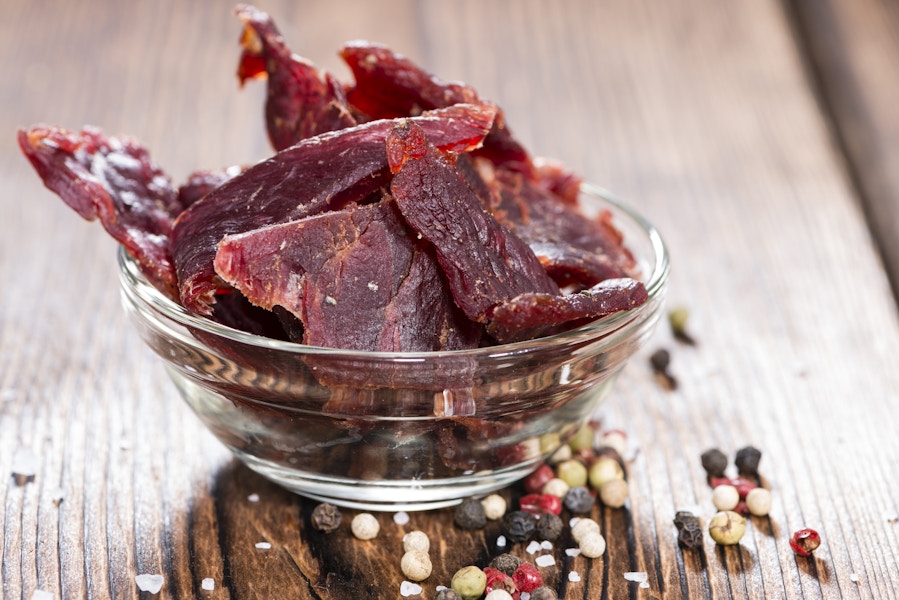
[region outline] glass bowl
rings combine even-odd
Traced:
[[[462,351],[403,353],[343,351],[275,340],[232,329],[190,313],[158,292],[142,275],[135,261],[120,250],[119,261],[123,304],[143,340],[164,360],[167,372],[190,407],[215,436],[250,468],[298,494],[339,505],[370,510],[418,510],[452,505],[465,497],[490,493],[526,476],[589,420],[625,363],[650,336],[662,309],[668,272],[668,256],[660,235],[646,220],[596,187],[584,186],[580,199],[585,212],[609,209],[638,265],[649,295],[645,304],[551,337]]]

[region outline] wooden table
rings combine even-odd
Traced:
[[[516,134],[535,153],[559,158],[594,182],[613,190],[656,223],[671,249],[670,307],[687,306],[696,346],[679,345],[665,326],[623,373],[599,414],[604,427],[624,428],[636,450],[628,462],[631,494],[624,510],[595,509],[610,548],[602,559],[568,558],[560,542],[547,578],[565,598],[899,598],[899,394],[897,292],[899,288],[899,42],[899,5],[871,0],[765,0],[652,2],[628,0],[465,0],[453,2],[265,1],[294,50],[346,78],[335,51],[347,39],[366,38],[387,43],[446,79],[462,79],[502,105]],[[327,537],[310,531],[307,518],[314,504],[281,490],[234,461],[180,400],[156,357],[141,344],[119,308],[113,243],[96,224],[83,222],[41,185],[13,142],[16,128],[43,121],[76,129],[86,123],[140,138],[177,181],[194,168],[254,162],[270,153],[262,125],[263,84],[239,90],[234,75],[239,27],[227,2],[49,3],[6,0],[0,25],[0,176],[0,474],[0,578],[3,598],[31,598],[38,588],[57,598],[150,598],[134,582],[140,572],[164,576],[160,598],[399,598],[401,535],[414,527],[431,534],[435,567],[421,597],[429,598],[465,563],[486,564],[494,549],[495,527],[471,535],[453,528],[450,510],[413,514],[405,527],[383,513],[378,543],[359,543],[346,529]],[[774,497],[770,519],[755,518],[738,547],[719,548],[707,537],[701,551],[679,550],[672,521],[675,510],[693,507],[706,519],[714,512],[699,455],[713,446],[730,453],[749,443],[763,450],[761,472]],[[812,559],[795,558],[787,543],[792,530],[817,528],[824,542]],[[668,347],[678,388],[667,392],[650,374],[648,354]],[[23,456],[36,460],[36,475],[22,486],[10,474]],[[646,571],[648,589],[623,579],[628,571]]]

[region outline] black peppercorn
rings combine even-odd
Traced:
[[[670,360],[670,353],[664,349],[659,349],[652,353],[650,357],[650,363],[654,372],[662,382],[667,389],[672,390],[676,389],[677,385],[676,378],[669,372]]]
[[[675,515],[673,522],[679,531],[687,527],[699,527],[699,522],[697,517],[693,514],[687,511],[678,511]]]
[[[563,528],[563,523],[560,517],[552,513],[543,513],[537,523],[535,534],[536,538],[540,540],[555,541],[561,533]]]
[[[702,547],[703,537],[702,529],[697,525],[693,526],[687,526],[680,530],[678,534],[678,543],[682,548],[689,549],[697,549]]]
[[[519,510],[506,513],[503,518],[502,523],[503,529],[507,538],[513,542],[521,542],[529,540],[533,535],[536,528],[537,520],[535,516],[528,512]]]
[[[558,600],[558,597],[555,591],[550,588],[545,586],[537,587],[533,592],[530,593],[530,600]]]
[[[752,446],[748,446],[741,449],[736,452],[735,463],[740,474],[750,476],[758,476],[758,467],[761,456],[761,451]]]
[[[521,564],[521,560],[517,557],[508,553],[504,553],[495,557],[488,566],[497,570],[511,577]]]
[[[438,591],[434,598],[436,600],[462,600],[462,597],[456,591],[451,588],[445,588]]]
[[[563,505],[571,512],[577,514],[585,514],[590,512],[595,501],[594,497],[586,486],[574,486],[567,491],[563,499]]]
[[[708,450],[701,455],[701,460],[702,466],[709,477],[721,477],[724,475],[728,462],[727,456],[718,449],[714,448]]]
[[[483,506],[480,501],[474,498],[466,498],[456,508],[454,515],[454,521],[459,528],[470,530],[481,529],[485,527],[487,519]]]
[[[340,526],[342,519],[342,514],[336,506],[328,503],[323,503],[316,506],[311,515],[311,523],[314,528],[325,533],[329,533],[334,531]]]

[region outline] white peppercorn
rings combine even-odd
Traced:
[[[573,454],[571,447],[566,444],[563,444],[553,453],[548,462],[553,465],[557,465],[563,462],[572,458]]]
[[[726,511],[733,510],[738,504],[740,500],[740,496],[739,492],[735,486],[724,484],[715,487],[712,494],[712,503],[718,511]]]
[[[498,588],[493,590],[485,596],[485,600],[513,600],[513,596],[507,591],[504,589]]]
[[[769,514],[771,506],[771,494],[766,488],[756,487],[749,491],[745,500],[748,511],[754,516],[764,517]]]
[[[491,494],[481,500],[482,507],[485,515],[488,520],[497,520],[502,518],[506,511],[507,505],[506,500],[500,494]]]
[[[405,534],[402,541],[403,541],[404,552],[417,551],[428,553],[430,544],[429,537],[422,531],[414,530]]]
[[[355,516],[351,523],[351,530],[354,536],[361,540],[369,540],[374,538],[378,535],[380,527],[379,523],[375,517],[369,513],[360,513]]]
[[[582,555],[588,558],[596,558],[604,554],[606,547],[606,543],[602,535],[598,532],[587,532],[581,539],[578,546]]]
[[[599,441],[600,447],[605,446],[610,447],[623,456],[626,452],[627,448],[627,436],[622,430],[609,430],[602,433]]]
[[[629,492],[628,482],[623,479],[613,479],[604,483],[599,489],[599,493],[600,501],[606,506],[610,508],[621,508],[626,503]]]
[[[432,571],[432,563],[427,553],[417,550],[406,551],[401,560],[401,569],[404,575],[410,580],[415,582],[424,580],[428,578]]]
[[[570,488],[570,486],[563,480],[559,478],[553,478],[546,483],[541,490],[541,493],[563,498]]]
[[[572,538],[579,544],[581,540],[587,533],[593,532],[598,533],[601,531],[598,523],[592,519],[588,518],[581,518],[572,526],[571,531]]]

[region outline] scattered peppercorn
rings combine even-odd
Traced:
[[[672,390],[677,389],[677,382],[674,376],[670,373],[669,369],[671,360],[669,351],[663,349],[658,349],[650,355],[650,363],[654,372],[659,378],[667,389]]]
[[[582,449],[592,449],[594,445],[595,433],[595,429],[589,424],[585,424],[579,429],[569,441],[568,443],[572,450],[576,452]]]
[[[511,576],[494,568],[488,566],[483,570],[486,577],[485,593],[489,594],[495,590],[502,590],[510,592],[516,591],[515,585]]]
[[[339,528],[342,520],[342,513],[336,506],[328,503],[323,503],[316,506],[311,515],[311,523],[314,528],[325,533],[330,533]]]
[[[570,488],[568,484],[564,480],[557,478],[553,478],[546,483],[541,490],[541,493],[555,496],[559,498],[563,498]]]
[[[756,483],[747,479],[738,477],[731,480],[731,484],[737,489],[740,499],[745,499],[750,491],[758,487]]]
[[[733,511],[721,511],[712,518],[709,523],[709,534],[716,543],[720,545],[737,545],[744,535],[746,530],[746,519],[741,515]]]
[[[675,307],[669,312],[668,317],[669,324],[673,335],[676,339],[690,345],[695,345],[695,339],[687,332],[686,327],[689,315],[688,309],[684,307]]]
[[[614,457],[606,455],[598,458],[590,465],[589,472],[589,483],[594,489],[598,490],[608,481],[620,479],[624,479],[624,471],[619,462]]]
[[[790,537],[790,546],[794,553],[799,556],[806,557],[810,556],[820,545],[821,541],[820,535],[814,530],[809,528],[805,528],[797,531]]]
[[[462,600],[462,598],[457,591],[451,588],[446,588],[438,591],[434,597],[434,600]]]
[[[740,474],[747,476],[756,477],[758,474],[758,468],[761,456],[761,451],[756,448],[751,446],[747,446],[737,451],[735,458],[735,464]]]
[[[458,527],[468,530],[480,529],[485,527],[487,519],[484,508],[481,502],[474,498],[469,497],[463,500],[456,508],[454,514],[454,521]]]
[[[423,531],[414,530],[405,534],[402,539],[403,543],[404,551],[407,552],[415,550],[427,553],[429,550],[430,543],[429,538]]]
[[[569,459],[558,464],[556,468],[558,477],[567,483],[569,487],[573,487],[586,484],[587,480],[587,469],[583,463],[576,459]]]
[[[619,429],[614,429],[603,432],[599,440],[600,452],[602,448],[606,447],[614,449],[619,455],[624,455],[627,450],[627,434],[623,431]]]
[[[485,516],[489,520],[498,520],[505,514],[507,506],[506,500],[500,494],[490,494],[481,501]]]
[[[599,490],[599,496],[600,500],[606,507],[613,508],[619,508],[623,507],[627,500],[629,493],[629,484],[623,479],[614,479],[604,483]]]
[[[410,580],[414,582],[422,581],[428,578],[432,571],[432,564],[427,552],[423,552],[419,550],[406,551],[401,560],[401,569],[404,575]]]
[[[584,486],[575,486],[570,488],[563,498],[563,503],[566,508],[573,513],[578,514],[585,514],[591,511],[595,500],[588,488]]]
[[[701,456],[702,467],[710,478],[723,477],[728,464],[727,456],[717,448],[706,450]]]
[[[534,590],[530,595],[530,600],[558,600],[558,596],[555,591],[548,587],[542,586]]]
[[[560,517],[552,513],[543,513],[537,523],[535,531],[535,535],[537,539],[542,540],[555,541],[560,535],[563,529],[563,523]]]
[[[507,512],[502,521],[503,529],[508,539],[514,542],[522,542],[531,538],[535,532],[537,519],[534,515],[522,510]]]
[[[712,502],[718,511],[734,510],[740,501],[740,495],[736,487],[732,485],[720,485],[714,488],[712,495]]]
[[[476,566],[473,565],[460,568],[453,576],[451,582],[451,588],[457,592],[462,600],[476,600],[484,594],[486,587],[487,578],[484,572]]]
[[[511,577],[511,576],[519,567],[522,561],[517,557],[508,553],[504,553],[497,556],[490,562],[489,567],[502,572]]]
[[[694,549],[702,547],[702,532],[698,518],[688,511],[679,511],[675,514],[674,523],[678,530],[678,542],[681,547],[688,549]]]
[[[518,591],[530,593],[532,592],[543,584],[543,578],[537,567],[530,563],[523,562],[511,577]]]
[[[764,488],[758,487],[749,491],[746,497],[745,502],[748,512],[754,516],[763,517],[769,514],[771,506],[771,496],[770,491]]]
[[[571,534],[576,543],[580,543],[581,539],[589,533],[593,532],[598,533],[600,532],[599,524],[595,521],[589,518],[580,518],[571,528]]]
[[[361,540],[369,540],[374,538],[378,535],[380,527],[378,520],[371,513],[360,513],[355,516],[351,522],[351,530],[354,536]]]
[[[546,494],[528,494],[520,498],[520,509],[536,515],[544,513],[560,514],[562,506],[561,501],[557,496]]]
[[[504,589],[497,589],[489,591],[483,600],[515,600],[518,596],[514,596]]]
[[[588,558],[597,558],[605,553],[606,543],[604,538],[599,532],[589,531],[581,537],[578,546],[582,555]]]
[[[529,493],[539,493],[544,485],[550,480],[555,478],[555,474],[549,465],[543,464],[524,479],[523,483],[525,490]]]

